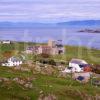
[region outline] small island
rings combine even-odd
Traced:
[[[81,32],[94,33],[100,33],[100,29],[82,29],[84,30],[80,30],[77,32]]]

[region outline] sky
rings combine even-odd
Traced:
[[[99,20],[100,18],[100,0],[0,0],[0,22],[3,21],[20,22],[35,22],[52,23],[61,22],[77,20]]]

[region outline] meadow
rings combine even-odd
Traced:
[[[72,79],[70,78],[72,77],[63,78],[59,78],[56,76],[51,76],[39,74],[40,73],[35,74],[32,72],[27,72],[17,71],[12,68],[2,67],[0,67],[0,77],[8,78],[12,79],[13,78],[20,77],[25,78],[29,77],[33,77],[36,79],[32,81],[33,87],[32,89],[23,89],[20,85],[13,82],[3,82],[5,83],[0,82],[0,99],[3,100],[38,100],[39,96],[41,96],[41,91],[44,96],[48,96],[46,95],[51,94],[55,95],[57,100],[88,100],[88,98],[95,100],[95,96],[100,96],[100,88],[95,86],[91,85],[91,82],[90,82],[86,84],[82,84]],[[100,50],[90,49],[83,47],[65,46],[66,50],[65,54],[63,55],[50,56],[50,58],[51,58],[58,61],[64,61],[68,64],[69,61],[73,58],[80,58],[85,60],[91,64],[99,64],[100,52]],[[9,58],[11,56],[20,56],[25,49],[27,45],[33,46],[38,44],[30,43],[26,43],[20,42],[20,43],[0,45],[0,62],[3,59]],[[31,55],[25,55],[28,56],[27,59],[28,60],[34,60],[35,58],[33,54],[33,56]]]
[[[100,50],[97,50],[92,48],[92,49],[84,47],[72,46],[65,46],[65,54],[61,55],[50,56],[51,59],[54,59],[59,61],[60,59],[60,61],[63,60],[68,63],[72,58],[78,58],[86,60],[89,64],[100,64],[99,61],[100,63]],[[2,58],[2,60],[5,56],[5,59],[8,55],[8,57],[10,56],[17,55],[21,55],[24,50],[25,52],[25,50],[27,46],[42,45],[46,45],[44,44],[29,43],[19,42],[14,42],[16,43],[8,44],[0,44],[0,58]],[[33,58],[34,61],[35,58],[33,53],[33,57],[30,58]],[[29,56],[31,55],[26,55]]]
[[[0,83],[0,99],[3,100],[38,100],[38,99],[41,94],[41,90],[42,92],[42,94],[46,96],[46,95],[51,94],[55,95],[57,99],[58,100],[87,100],[88,97],[93,98],[93,96],[95,96],[100,95],[100,88],[98,87],[93,86],[89,83],[87,84],[83,84],[79,83],[76,81],[70,78],[71,77],[65,78],[60,78],[52,76],[43,75],[39,74],[34,74],[31,72],[26,72],[16,71],[10,68],[2,67],[0,67],[0,77],[10,78],[11,79],[17,77],[21,77],[23,78],[32,77],[36,79],[32,81],[33,87],[32,89],[23,89],[20,85],[13,82],[12,83],[8,82]],[[94,98],[93,100],[95,100]]]

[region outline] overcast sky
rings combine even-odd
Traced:
[[[53,23],[57,22],[61,22],[75,20],[85,20],[96,19],[94,20],[100,19],[100,0],[0,0],[0,21],[24,21],[41,22],[51,22]]]

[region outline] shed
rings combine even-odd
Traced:
[[[72,69],[72,72],[80,72],[85,70],[83,68],[82,65],[87,65],[88,64],[85,60],[79,59],[72,59],[69,63],[69,67],[73,68]]]

